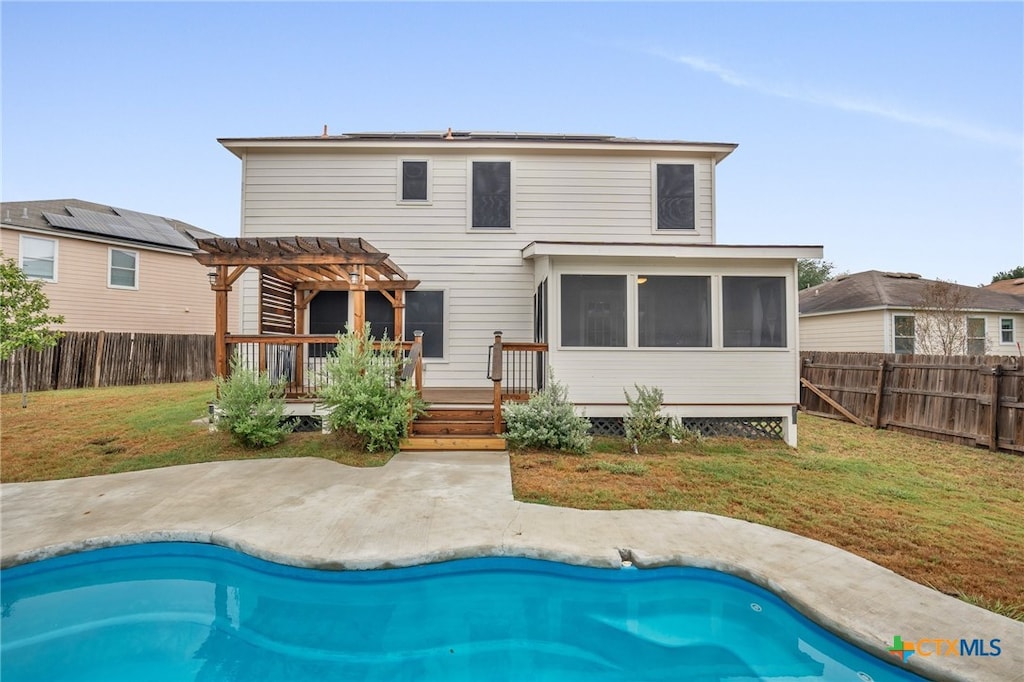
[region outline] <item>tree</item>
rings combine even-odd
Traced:
[[[955,355],[964,354],[968,349],[969,331],[968,314],[974,289],[951,281],[938,280],[928,284],[914,313],[915,352],[926,354],[947,355]]]
[[[0,310],[0,359],[7,360],[18,354],[20,358],[22,393],[22,408],[27,407],[27,350],[40,351],[54,345],[64,333],[51,329],[50,325],[64,323],[64,317],[49,315],[49,300],[43,291],[41,282],[29,279],[14,260],[5,258],[0,254]]]
[[[992,283],[1003,280],[1024,278],[1024,264],[1007,271],[1000,271],[992,277]]]
[[[832,273],[835,267],[833,263],[822,259],[798,259],[798,285],[800,290],[820,285],[833,278]]]

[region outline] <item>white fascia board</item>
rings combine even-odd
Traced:
[[[533,242],[522,249],[523,259],[530,259],[543,256],[627,257],[645,257],[699,259],[806,259],[819,259],[823,257],[823,246],[770,246],[738,245],[695,245],[618,243],[537,242]]]
[[[669,143],[588,142],[508,140],[409,140],[397,139],[339,140],[323,139],[279,140],[221,139],[220,144],[240,158],[248,151],[295,150],[323,151],[334,150],[384,151],[406,149],[445,153],[462,151],[543,152],[573,152],[586,151],[590,152],[642,154],[659,156],[664,154],[710,156],[720,162],[736,148],[735,144]]]

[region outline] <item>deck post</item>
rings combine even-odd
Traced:
[[[492,351],[491,364],[491,376],[493,383],[493,431],[495,435],[499,435],[503,432],[501,404],[502,404],[502,371],[503,367],[502,346],[502,331],[499,330],[494,332],[494,343]]]
[[[422,398],[423,390],[422,338],[424,333],[422,330],[414,330],[414,344],[419,348],[414,348],[413,353],[415,358],[414,377],[414,385],[420,398]]]

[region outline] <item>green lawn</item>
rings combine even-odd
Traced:
[[[918,582],[1018,619],[1024,619],[1024,503],[1024,458],[864,428],[830,420],[800,416],[800,448],[792,449],[779,442],[713,438],[701,447],[664,444],[650,454],[630,455],[621,439],[597,439],[593,453],[583,456],[543,452],[512,453],[512,472],[516,500],[589,509],[642,508],[696,510],[753,521],[819,539],[869,559]],[[251,451],[232,444],[225,433],[213,433],[191,421],[203,417],[215,390],[211,382],[201,383],[34,393],[23,411],[18,395],[3,395],[0,410],[0,479],[4,482],[41,480],[110,473],[206,461],[262,457],[318,456],[354,466],[380,466],[391,456],[355,452],[337,437],[298,432],[276,447]]]

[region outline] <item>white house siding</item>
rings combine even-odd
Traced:
[[[585,406],[592,416],[621,416],[625,407],[624,389],[635,395],[634,383],[663,389],[665,405],[674,413],[695,416],[790,416],[792,406],[798,403],[798,367],[796,297],[793,261],[732,258],[728,260],[620,259],[552,258],[549,279],[549,362],[557,379],[567,385],[571,400]],[[711,307],[712,347],[695,349],[656,349],[635,347],[635,315],[627,315],[628,342],[625,348],[567,348],[561,346],[560,276],[564,274],[686,275],[711,277]],[[721,276],[785,276],[787,291],[787,348],[722,348]],[[634,298],[632,279],[627,300]]]
[[[113,244],[74,238],[49,233],[22,231],[5,227],[0,243],[5,257],[18,259],[21,234],[57,240],[57,282],[44,282],[43,289],[49,299],[51,313],[65,316],[65,323],[59,328],[68,331],[96,331],[158,333],[211,334],[214,330],[214,298],[206,274],[207,270],[189,255],[148,249],[140,245]],[[137,252],[137,289],[121,289],[108,287],[108,252],[111,247]]]
[[[802,316],[799,321],[800,337],[800,349],[841,352],[891,352],[892,341],[886,338],[885,312],[881,310],[874,310],[820,315]]]
[[[569,154],[556,156],[527,151],[390,149],[377,154],[363,150],[353,153],[335,148],[329,151],[249,151],[243,161],[243,237],[318,235],[363,237],[390,257],[426,290],[445,289],[447,320],[446,358],[426,361],[426,381],[435,386],[486,386],[486,349],[495,330],[503,330],[508,341],[533,340],[532,301],[534,286],[533,264],[521,258],[521,248],[536,240],[711,243],[713,238],[713,159],[699,156],[663,156],[658,161],[695,164],[697,229],[688,234],[653,232],[652,171],[651,154]],[[469,193],[467,186],[472,160],[512,160],[513,229],[472,230],[468,228]],[[429,205],[397,202],[399,159],[430,159],[432,177]],[[243,279],[245,331],[256,331],[257,289],[254,276]]]

